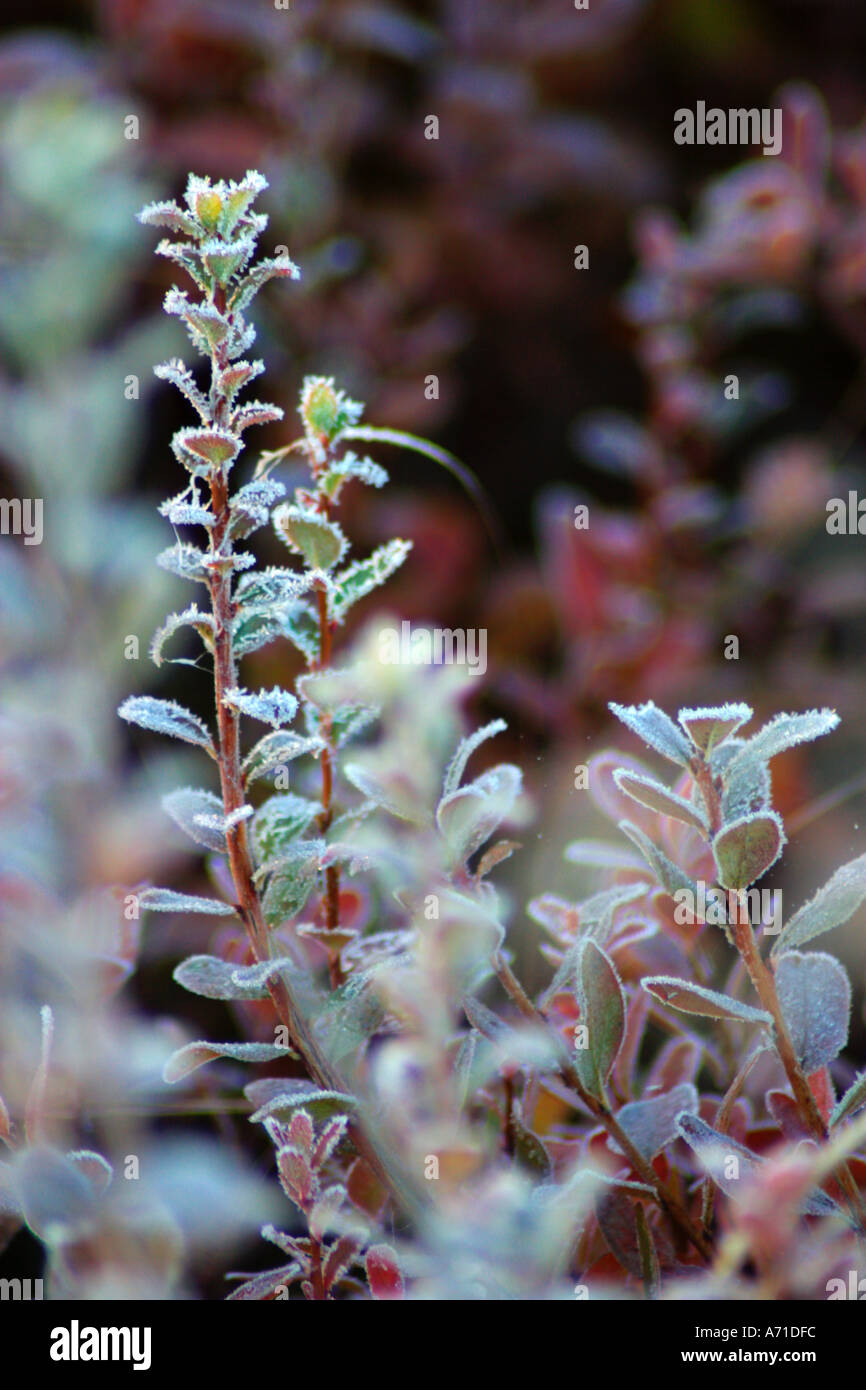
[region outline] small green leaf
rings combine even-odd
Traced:
[[[728,823],[716,836],[712,846],[720,883],[723,887],[739,891],[746,888],[765,873],[779,857],[786,840],[781,819],[775,812],[765,812]]]
[[[251,833],[256,855],[256,864],[263,865],[278,858],[311,824],[320,809],[314,802],[291,793],[274,795],[260,807],[252,820]]]
[[[341,560],[347,549],[347,541],[339,527],[319,513],[304,510],[291,504],[282,504],[276,508],[273,514],[273,522],[277,533],[295,553],[301,554],[312,569],[328,571]]]
[[[242,770],[246,785],[306,753],[320,751],[323,745],[320,739],[314,737],[308,738],[289,730],[280,730],[266,735],[254,745],[243,761]]]
[[[281,854],[279,862],[273,866],[262,900],[263,910],[268,926],[275,927],[300,912],[315,887],[319,868],[319,859],[325,847],[324,841],[300,841]]]
[[[575,1066],[585,1089],[599,1101],[606,1101],[606,1082],[621,1047],[625,1030],[625,996],[614,965],[606,953],[591,940],[583,941],[577,963],[577,997],[580,1023],[587,1026],[587,1047],[574,1050]]]
[[[866,1104],[866,1072],[862,1072],[855,1080],[841,1098],[835,1107],[830,1117],[830,1127],[833,1128],[845,1118],[859,1110]]]
[[[333,618],[341,623],[346,614],[355,603],[384,583],[404,562],[412,548],[412,542],[397,539],[393,539],[375,550],[369,558],[354,563],[334,576],[331,604]]]

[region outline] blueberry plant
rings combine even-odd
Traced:
[[[246,429],[281,418],[276,406],[239,398],[264,365],[246,357],[255,335],[247,311],[265,282],[299,275],[289,258],[253,259],[267,219],[253,207],[266,182],[254,172],[237,184],[190,177],[184,205],[153,203],[140,218],[175,235],[157,248],[189,273],[195,293],[171,289],[164,308],[181,319],[210,372],[203,387],[179,359],[156,369],[182,392],[199,418],[171,444],[189,482],[160,509],[174,528],[204,532],[204,547],[178,539],[159,563],[205,590],[208,602],[171,615],[153,641],[155,662],[179,628],[193,628],[214,670],[215,728],[172,701],[133,695],[119,709],[125,720],[197,745],[216,765],[220,790],[185,788],[166,797],[168,815],[207,852],[224,896],[211,900],[156,887],[139,890],[142,909],[237,916],[247,937],[247,962],[196,954],[177,967],[177,983],[211,999],[264,1002],[274,1021],[271,1041],[188,1043],[167,1061],[165,1080],[177,1083],[210,1059],[299,1065],[308,1079],[261,1078],[245,1090],[275,1147],[279,1179],[301,1222],[300,1234],[263,1229],[287,1259],[275,1269],[246,1278],[231,1297],[400,1295],[408,1290],[562,1291],[568,1282],[619,1280],[652,1296],[700,1275],[723,1289],[744,1280],[747,1261],[775,1293],[791,1292],[791,1248],[811,1240],[810,1280],[829,1276],[863,1230],[862,1164],[864,1077],[837,1099],[830,1068],[847,1042],[851,989],[840,961],[801,947],[851,916],[866,894],[866,856],[845,867],[782,927],[768,958],[757,940],[749,892],[781,855],[786,833],[772,802],[769,762],[791,746],[830,732],[838,721],[830,711],[779,716],[749,738],[739,732],[754,714],[746,704],[682,710],[677,723],[651,704],[612,711],[679,772],[672,788],[632,760],[614,769],[611,794],[640,808],[619,823],[641,860],[600,855],[616,882],[575,904],[544,894],[529,911],[552,935],[553,978],[534,1001],[516,978],[502,920],[509,906],[486,879],[515,843],[489,843],[501,823],[523,817],[520,770],[502,763],[465,783],[468,758],[504,725],[499,720],[460,742],[435,793],[433,770],[461,692],[442,686],[438,712],[418,686],[389,684],[366,650],[335,666],[333,645],[348,611],[404,563],[411,544],[396,538],[361,560],[347,561],[348,541],[335,516],[348,481],[383,487],[385,470],[351,448],[354,440],[392,437],[359,424],[362,408],[325,377],[306,380],[299,405],[304,433],[289,447],[262,455],[251,479],[232,487]],[[307,667],[291,689],[247,690],[238,662],[280,640],[298,649]],[[342,875],[364,868],[380,879],[371,931],[344,921]],[[244,541],[269,524],[288,551],[288,565],[261,568]],[[683,961],[683,976],[635,970],[641,941],[667,941],[659,959]],[[523,1257],[500,1262],[510,1225],[521,1218],[532,1232]],[[308,469],[290,501],[275,472],[297,455]],[[757,1140],[753,1076],[764,1077],[767,1115]],[[722,953],[704,946],[714,924],[722,926]],[[497,978],[501,1010],[479,998]],[[652,1027],[673,1032],[653,1057]],[[591,865],[593,847],[576,845],[570,857]],[[361,739],[366,746],[352,762],[342,750]],[[248,741],[246,727],[271,726]]]
[[[253,172],[237,183],[190,177],[183,203],[151,203],[140,219],[172,234],[157,249],[187,273],[193,289],[172,288],[164,301],[208,366],[204,382],[177,357],[155,369],[181,392],[198,418],[171,441],[187,484],[159,508],[177,535],[158,563],[206,595],[165,619],[151,644],[156,665],[179,659],[213,680],[213,719],[151,694],[130,694],[118,711],[126,722],[190,745],[212,764],[212,784],[169,791],[164,810],[204,856],[217,896],[142,883],[129,895],[138,912],[194,915],[220,923],[211,952],[188,955],[173,972],[179,987],[225,1007],[241,1040],[193,1039],[170,1051],[162,1075],[167,1088],[196,1086],[207,1063],[214,1120],[247,1068],[268,1068],[242,1087],[244,1113],[272,1145],[286,1216],[260,1229],[280,1257],[273,1267],[233,1275],[232,1300],[378,1298],[823,1298],[861,1262],[866,1208],[866,1078],[847,1063],[852,987],[840,959],[805,946],[852,918],[866,897],[866,854],[843,866],[795,913],[779,913],[780,894],[756,886],[779,862],[787,837],[773,798],[770,763],[791,748],[831,733],[839,722],[832,710],[780,715],[748,735],[753,709],[745,703],[681,709],[675,721],[652,703],[610,708],[628,729],[677,770],[671,786],[635,757],[606,751],[589,764],[591,794],[617,822],[625,843],[580,839],[564,851],[570,866],[593,879],[593,892],[567,898],[545,891],[528,902],[528,920],[544,932],[540,986],[518,962],[516,886],[494,887],[493,874],[520,846],[499,828],[527,826],[534,813],[517,765],[499,762],[468,778],[468,764],[506,725],[498,719],[467,735],[462,708],[471,680],[456,667],[414,669],[382,663],[375,617],[348,644],[339,641],[347,613],[407,561],[411,543],[396,538],[354,561],[337,512],[356,484],[382,488],[388,477],[355,443],[407,443],[451,463],[435,446],[361,423],[362,408],[324,376],[305,380],[297,440],[260,456],[248,479],[237,482],[246,429],[282,419],[278,407],[242,397],[264,364],[247,356],[255,336],[248,309],[267,281],[299,276],[287,255],[255,260],[266,217],[254,209],[266,181]],[[0,1218],[11,1231],[24,1221],[49,1249],[52,1293],[111,1290],[120,1213],[110,1162],[92,1150],[60,1150],[44,1127],[54,1018],[43,1008],[41,1058],[26,1101],[22,1135],[0,1101],[0,1137],[15,1153],[0,1169]],[[184,1240],[156,1203],[146,1211],[147,1294],[171,1298],[183,1281]],[[285,686],[248,689],[241,664],[264,648],[298,653],[304,670]],[[269,527],[286,563],[262,566],[247,540]],[[167,655],[182,632],[201,646],[194,660]],[[277,474],[298,464],[291,497]]]

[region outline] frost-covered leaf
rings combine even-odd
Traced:
[[[154,375],[175,385],[192,405],[203,421],[207,419],[209,414],[208,400],[198,387],[191,371],[180,359],[174,358],[154,367]]]
[[[799,946],[849,920],[866,898],[866,855],[863,855],[839,868],[817,893],[792,916],[783,929],[773,949],[773,954]]]
[[[245,1087],[245,1096],[259,1106],[249,1118],[251,1123],[263,1123],[268,1119],[282,1121],[290,1120],[295,1111],[301,1108],[309,1112],[317,1123],[346,1111],[351,1111],[357,1107],[357,1100],[349,1094],[318,1088],[312,1082],[282,1078],[270,1078],[265,1082],[255,1082]],[[264,1092],[266,1087],[270,1093],[265,1097]]]
[[[752,718],[754,711],[746,703],[730,703],[717,707],[683,708],[678,712],[678,720],[697,749],[707,756],[741,726]]]
[[[267,977],[294,964],[287,957],[263,963],[264,969],[258,965],[243,967],[215,956],[196,955],[187,958],[178,965],[173,973],[173,979],[191,993],[208,998],[222,1000],[242,999],[246,1000],[267,998]]]
[[[380,772],[377,767],[355,762],[344,764],[343,771],[344,778],[358,789],[364,797],[396,817],[414,823],[421,823],[421,816],[417,807],[409,800],[407,791],[401,779],[389,769]]]
[[[258,650],[283,635],[283,621],[280,613],[265,611],[260,608],[248,609],[242,604],[233,621],[232,628],[235,656],[240,657]]]
[[[744,1188],[743,1178],[756,1173],[760,1165],[756,1156],[747,1148],[730,1137],[715,1130],[696,1114],[683,1113],[676,1117],[676,1127],[682,1137],[697,1155],[706,1171],[718,1187],[729,1197],[738,1199]],[[736,1167],[728,1161],[733,1157],[738,1160]],[[737,1171],[738,1177],[731,1176],[732,1171]]]
[[[344,556],[348,547],[348,543],[339,526],[319,513],[284,502],[274,510],[272,520],[276,532],[294,553],[301,554],[310,568],[325,571],[331,570]]]
[[[118,714],[124,720],[151,731],[173,737],[204,748],[213,756],[215,751],[211,736],[206,726],[198,717],[175,702],[148,696],[127,697],[119,707]]]
[[[536,1179],[545,1179],[551,1176],[552,1170],[551,1160],[543,1141],[524,1123],[519,1104],[515,1102],[512,1112],[510,1129],[514,1146],[514,1156],[518,1164],[525,1169]]]
[[[720,883],[723,887],[739,891],[746,888],[765,873],[779,857],[786,840],[781,818],[774,812],[764,812],[730,822],[716,835],[712,846]]]
[[[461,740],[455,753],[446,770],[443,785],[443,799],[453,793],[460,785],[469,759],[475,750],[486,741],[507,729],[506,721],[497,719],[475,731],[467,737]]]
[[[665,855],[641,829],[629,821],[620,821],[618,828],[635,843],[667,893],[672,896],[679,890],[684,890],[697,896],[697,887],[694,881]]]
[[[18,1153],[13,1173],[13,1195],[30,1230],[50,1248],[83,1238],[92,1231],[97,1212],[97,1194],[85,1173],[67,1156],[46,1145],[34,1145]]]
[[[396,1253],[390,1245],[380,1244],[369,1248],[365,1254],[364,1263],[371,1294],[375,1300],[398,1300],[404,1298],[405,1292]]]
[[[576,971],[579,1020],[587,1028],[587,1046],[574,1050],[575,1067],[585,1088],[598,1100],[606,1099],[606,1082],[621,1047],[625,1030],[625,998],[622,986],[613,963],[603,950],[591,940],[581,942]]]
[[[221,1058],[248,1063],[257,1063],[289,1058],[297,1058],[298,1054],[288,1047],[258,1042],[248,1043],[217,1043],[198,1041],[188,1044],[174,1052],[167,1061],[163,1069],[163,1079],[168,1084],[174,1084],[210,1061]]]
[[[304,657],[308,665],[312,666],[320,660],[320,630],[317,616],[309,603],[296,603],[283,614],[280,626],[280,634],[289,640]]]
[[[215,621],[211,615],[199,611],[196,605],[192,604],[186,610],[170,614],[163,624],[154,635],[150,648],[151,659],[157,667],[161,666],[163,661],[167,659],[163,655],[163,648],[166,641],[183,626],[191,626],[202,639],[207,649],[212,652],[214,648]]]
[[[112,1180],[114,1171],[112,1165],[100,1154],[94,1151],[83,1150],[67,1151],[66,1157],[89,1181],[94,1191],[98,1195],[106,1191]]]
[[[646,976],[641,982],[643,988],[659,1001],[683,1013],[716,1019],[761,1023],[768,1026],[772,1024],[772,1018],[768,1013],[721,993],[688,981],[666,976]]]
[[[436,813],[437,823],[456,863],[463,863],[489,838],[509,815],[520,792],[522,779],[521,770],[514,765],[500,764],[484,773],[473,782],[450,793],[439,802]]]
[[[650,701],[640,706],[623,706],[610,702],[608,708],[647,744],[682,767],[687,767],[693,755],[693,748],[684,733],[667,714]]]
[[[167,813],[177,825],[199,844],[218,852],[226,852],[225,832],[220,827],[224,818],[223,800],[211,792],[190,788],[183,788],[170,793],[163,798],[162,804]]]
[[[835,711],[825,709],[820,711],[814,710],[799,714],[779,714],[756,734],[747,740],[739,750],[729,766],[729,773],[743,762],[755,760],[766,762],[778,754],[805,741],[810,741],[830,732],[838,726],[839,718]]]
[[[840,1123],[846,1117],[855,1113],[866,1105],[866,1071],[858,1075],[838,1102],[832,1112],[830,1118],[830,1126],[833,1127]]]
[[[233,413],[231,420],[232,431],[238,435],[251,426],[277,422],[283,418],[284,414],[283,410],[274,405],[257,401],[246,402]]]
[[[620,789],[640,804],[667,816],[671,816],[692,826],[704,835],[707,830],[707,822],[698,807],[651,778],[638,775],[625,768],[621,768],[614,771],[614,781]]]
[[[209,578],[209,571],[206,566],[207,556],[205,552],[194,546],[180,542],[161,552],[156,559],[157,565],[181,578],[194,582],[207,583]]]
[[[567,862],[593,868],[639,870],[644,866],[644,858],[620,846],[601,840],[584,839],[568,844],[563,855]]]
[[[227,1295],[226,1301],[264,1301],[274,1299],[280,1290],[288,1289],[301,1272],[301,1267],[296,1261],[280,1267],[260,1273],[248,1278],[234,1274],[227,1274],[226,1278],[244,1278],[244,1282]]]
[[[780,1006],[795,1053],[805,1073],[809,1075],[832,1062],[847,1043],[851,1003],[851,987],[846,971],[839,961],[826,953],[787,951],[776,960],[775,980]]]
[[[213,469],[222,469],[236,458],[242,446],[242,441],[230,431],[213,426],[203,428],[188,428],[177,431],[173,438],[173,447],[181,462],[186,461],[181,455],[193,454],[195,459],[208,465]]]
[[[236,274],[245,267],[254,253],[256,244],[255,240],[251,235],[229,240],[218,238],[211,238],[200,245],[200,253],[203,264],[208,274],[216,283],[225,288]]]
[[[150,202],[137,215],[137,220],[144,225],[156,227],[166,227],[173,231],[197,238],[199,231],[198,224],[172,201]]]
[[[234,687],[225,691],[223,698],[224,703],[244,715],[272,725],[275,729],[292,720],[297,712],[298,702],[294,695],[274,685],[271,691],[261,690],[251,693],[242,688]]]
[[[308,1221],[311,1237],[315,1240],[321,1241],[325,1235],[335,1231],[339,1231],[344,1223],[340,1219],[340,1210],[347,1198],[346,1188],[341,1184],[331,1184],[317,1199],[309,1215]]]
[[[230,533],[233,538],[242,539],[268,523],[272,506],[285,495],[285,488],[282,484],[270,479],[257,479],[241,487],[233,496],[230,503],[231,520],[230,525]]]
[[[714,774],[721,775],[722,783],[721,811],[723,823],[727,824],[752,814],[770,809],[772,785],[769,766],[766,762],[755,756],[740,759],[738,753],[740,748],[745,746],[742,740],[733,740],[720,746],[711,759],[711,766]]]
[[[397,539],[393,539],[375,550],[367,559],[354,562],[334,576],[331,597],[331,610],[334,621],[341,622],[353,604],[384,583],[402,565],[412,548],[412,542]]]
[[[252,380],[265,372],[265,365],[262,360],[258,359],[252,362],[242,360],[233,362],[219,372],[216,381],[217,390],[231,403],[238,392]],[[284,491],[283,486],[276,484],[281,490],[280,496]]]
[[[326,1293],[330,1292],[345,1274],[357,1258],[361,1245],[360,1240],[348,1235],[341,1235],[329,1249],[323,1267],[323,1281]]]
[[[324,840],[298,842],[281,851],[278,864],[273,867],[262,900],[262,906],[265,918],[269,926],[275,927],[302,910],[316,884],[320,857],[325,848]]]
[[[349,479],[354,479],[376,488],[381,488],[388,483],[388,473],[369,457],[359,458],[353,451],[348,451],[343,457],[330,464],[322,480],[322,486],[327,495],[332,498],[336,496],[342,483]]]
[[[616,1116],[617,1122],[634,1145],[646,1160],[651,1162],[670,1142],[679,1137],[676,1120],[681,1113],[698,1113],[699,1100],[697,1089],[690,1083],[682,1083],[665,1094],[652,1097],[646,1100],[629,1103],[621,1107]]]
[[[253,818],[251,829],[257,864],[262,865],[279,858],[314,820],[320,809],[314,802],[291,793],[274,795],[260,807]]]
[[[296,279],[300,278],[300,269],[286,256],[272,259],[264,259],[256,263],[239,283],[230,298],[228,306],[235,315],[246,308],[264,284],[273,278]]]
[[[319,752],[323,746],[322,741],[314,737],[307,738],[288,730],[280,730],[266,735],[254,745],[243,761],[242,770],[247,785],[277,768],[281,767],[303,754]]]
[[[187,501],[184,494],[180,495],[161,504],[158,509],[161,514],[165,516],[173,526],[184,525],[200,525],[211,529],[215,523],[215,516],[207,507]]]
[[[236,908],[230,904],[222,901],[174,891],[169,889],[152,887],[141,890],[137,895],[139,908],[149,911],[196,913],[207,915],[236,915]]]

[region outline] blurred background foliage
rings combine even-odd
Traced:
[[[155,504],[179,485],[168,442],[183,409],[151,376],[152,364],[181,350],[180,333],[159,311],[172,268],[157,261],[133,214],[147,199],[177,195],[190,170],[233,179],[255,166],[269,178],[267,249],[284,243],[304,271],[300,286],[264,295],[257,320],[270,397],[291,409],[305,372],[326,372],[367,405],[367,419],[434,437],[476,470],[504,524],[504,553],[494,555],[470,503],[431,463],[382,455],[396,483],[383,499],[350,496],[346,525],[362,549],[397,533],[414,538],[413,557],[386,597],[397,616],[488,629],[490,670],[477,712],[508,717],[511,730],[494,753],[524,764],[540,820],[510,867],[517,905],[546,888],[576,892],[578,870],[562,868],[562,846],[599,829],[572,775],[609,737],[606,701],[656,699],[670,706],[747,698],[760,714],[824,703],[839,709],[843,727],[825,747],[782,760],[776,804],[793,819],[792,847],[775,879],[797,903],[841,861],[862,852],[866,590],[859,538],[826,535],[826,500],[863,485],[866,408],[866,129],[862,104],[866,9],[838,0],[596,0],[582,13],[563,0],[292,1],[286,10],[260,0],[108,0],[29,7],[9,1],[0,55],[0,495],[44,498],[45,543],[37,548],[0,538],[0,982],[6,1056],[38,1034],[38,1005],[60,1005],[72,965],[57,963],[58,932],[83,958],[111,960],[116,988],[136,955],[101,890],[112,883],[167,878],[184,863],[157,792],[188,778],[183,756],[128,737],[113,713],[123,694],[159,689],[206,714],[205,683],[185,666],[158,674],[146,658],[151,632],[179,594],[152,559],[168,541]],[[747,151],[673,144],[673,110],[700,100],[719,106],[785,106],[784,157],[742,162]],[[158,1015],[177,1006],[166,965],[194,944],[191,929],[170,923],[142,951],[136,1001]],[[268,649],[251,660],[247,683],[287,681],[285,652]],[[511,929],[528,973],[544,970],[521,908]],[[130,1027],[129,1074],[147,1074],[146,1042]],[[740,400],[724,400],[726,374],[739,375]],[[848,958],[862,987],[862,957],[850,937]],[[71,913],[93,931],[50,928]],[[723,659],[726,635],[739,636],[739,660]],[[578,503],[590,505],[589,529],[572,524]],[[578,244],[589,247],[589,270],[573,266]],[[439,118],[439,139],[424,138],[429,115]],[[261,447],[287,442],[272,428]]]

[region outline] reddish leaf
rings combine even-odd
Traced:
[[[405,1294],[403,1281],[397,1262],[396,1254],[390,1246],[383,1244],[368,1248],[365,1258],[365,1267],[371,1293],[375,1300],[398,1300],[404,1298]]]

